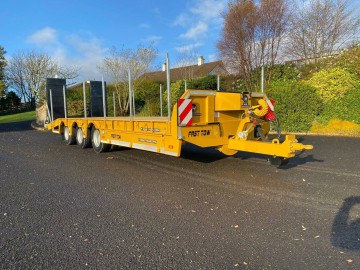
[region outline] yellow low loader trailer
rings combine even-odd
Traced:
[[[173,108],[171,120],[163,117],[112,117],[62,118],[55,119],[46,126],[55,133],[62,134],[66,144],[72,144],[76,143],[83,148],[91,145],[97,153],[109,150],[111,145],[139,149],[179,157],[181,153],[181,148],[186,142],[202,147],[214,147],[221,152],[227,155],[233,155],[239,151],[249,152],[268,155],[271,165],[283,165],[287,163],[289,158],[294,157],[296,152],[306,149],[312,149],[313,145],[303,145],[296,140],[295,135],[287,135],[282,143],[278,139],[268,140],[270,124],[275,118],[273,104],[264,93],[245,93],[223,92],[204,90],[186,90],[182,97]],[[187,109],[179,104],[187,104]]]

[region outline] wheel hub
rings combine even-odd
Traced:
[[[100,134],[99,130],[95,130],[93,134],[93,142],[96,147],[99,147],[101,142],[100,135]]]
[[[83,139],[82,129],[81,131],[80,127],[77,131],[77,141],[80,143],[82,143]]]
[[[65,127],[64,130],[64,139],[67,141],[68,140],[70,135],[69,136],[69,132],[68,127]]]

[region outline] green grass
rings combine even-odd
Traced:
[[[0,124],[3,123],[17,122],[31,120],[35,120],[36,118],[36,111],[29,111],[31,112],[27,112],[15,114],[10,115],[0,116]]]

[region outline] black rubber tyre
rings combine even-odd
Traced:
[[[62,135],[63,137],[63,139],[66,145],[71,145],[75,143],[76,139],[76,130],[73,126],[72,129],[72,134],[70,135],[69,131],[69,127],[65,126],[64,129],[64,131]]]
[[[273,156],[269,156],[268,161],[271,165],[276,166],[284,166],[288,164],[289,160],[288,158]]]
[[[83,136],[82,128],[80,127],[79,126],[76,130],[76,141],[77,145],[81,147],[83,149],[89,147],[91,144],[91,132],[88,132],[88,136],[86,137]]]
[[[91,133],[91,137],[92,145],[93,148],[96,153],[100,153],[109,151],[111,147],[111,144],[109,144],[101,142],[101,137],[99,129],[93,128]]]

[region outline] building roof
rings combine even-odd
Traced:
[[[189,75],[190,73],[192,78],[196,78],[203,77],[208,75],[217,74],[223,75],[228,73],[224,67],[222,61],[216,61],[214,62],[204,63],[200,65],[194,65],[176,68],[170,69],[170,76],[172,81],[180,80],[185,79],[189,79]],[[143,74],[142,77],[148,80],[159,82],[162,81],[166,81],[166,71],[157,71],[155,72],[151,72]]]

